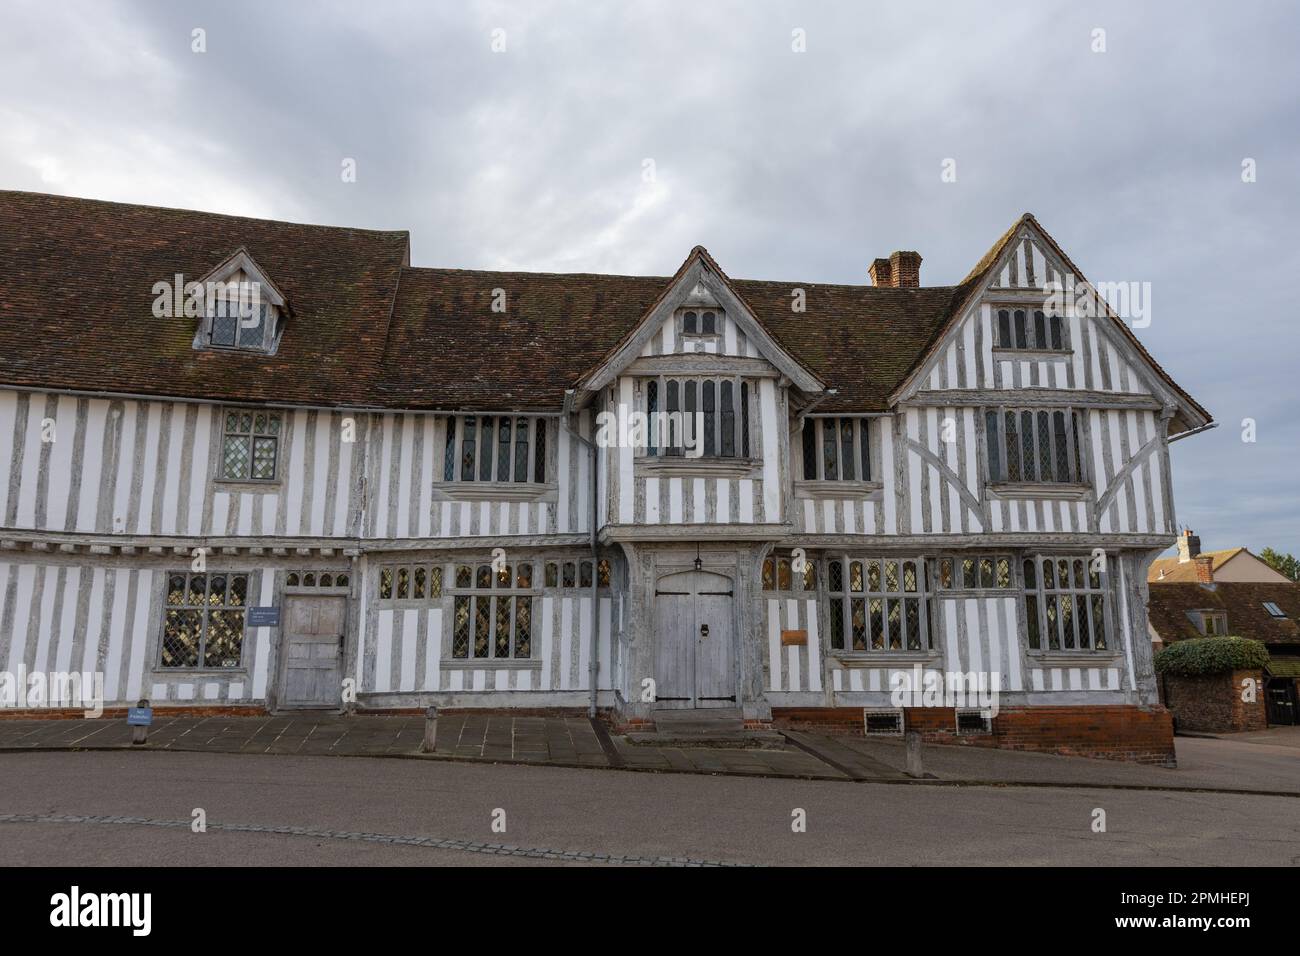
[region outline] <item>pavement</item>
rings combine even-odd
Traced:
[[[375,757],[545,765],[564,768],[607,769],[934,786],[975,785],[1198,790],[1300,796],[1300,728],[1274,728],[1258,734],[1176,738],[1178,769],[1109,761],[953,745],[933,745],[924,747],[925,779],[914,779],[904,774],[905,756],[901,739],[783,731],[781,745],[772,745],[767,734],[761,747],[655,746],[634,743],[634,738],[611,735],[603,723],[586,719],[474,714],[444,715],[438,719],[435,752],[421,753],[425,719],[414,716],[346,716],[298,713],[263,717],[220,717],[158,716],[145,745],[133,746],[125,720],[0,720],[0,751],[179,751],[215,754]]]
[[[0,753],[0,866],[360,866],[364,865],[657,866],[760,865],[1282,866],[1300,864],[1300,801],[1290,797],[1146,790],[1004,786],[913,786],[784,777],[612,772],[601,769],[491,763],[482,760],[338,759],[333,756],[119,750]]]

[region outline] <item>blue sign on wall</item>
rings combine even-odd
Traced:
[[[133,707],[128,709],[127,724],[133,726],[150,726],[152,722],[152,708],[145,708]]]
[[[250,627],[261,627],[265,626],[276,627],[280,626],[280,608],[276,606],[268,606],[266,607],[249,607],[246,616],[246,625]]]

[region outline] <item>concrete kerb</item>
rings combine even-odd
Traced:
[[[204,748],[159,747],[126,744],[84,747],[0,747],[0,755],[16,753],[118,752],[161,754],[168,753],[219,753],[242,756],[281,757],[285,756],[438,761],[488,765],[547,767],[583,770],[610,770],[626,772],[748,777],[844,783],[956,788],[1106,790],[1219,794],[1270,797],[1300,798],[1300,792],[1195,786],[1057,781],[1002,780],[971,778],[956,779],[892,777],[853,777],[842,774],[773,773],[742,770],[700,770],[665,767],[614,766],[566,761],[520,760],[411,752],[360,754],[291,754],[258,752],[214,751]]]

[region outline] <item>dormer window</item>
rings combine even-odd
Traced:
[[[276,354],[284,320],[290,312],[284,295],[259,267],[245,250],[241,249],[196,283],[201,286],[204,306],[193,343],[194,349],[228,350]]]
[[[682,335],[693,335],[712,336],[718,334],[719,322],[719,310],[711,308],[692,308],[682,311]]]

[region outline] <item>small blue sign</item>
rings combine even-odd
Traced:
[[[127,722],[129,726],[150,726],[152,722],[152,708],[147,708],[133,707],[128,709]]]
[[[248,627],[278,627],[280,623],[280,608],[276,606],[268,606],[266,607],[249,607],[247,612],[246,623]]]

